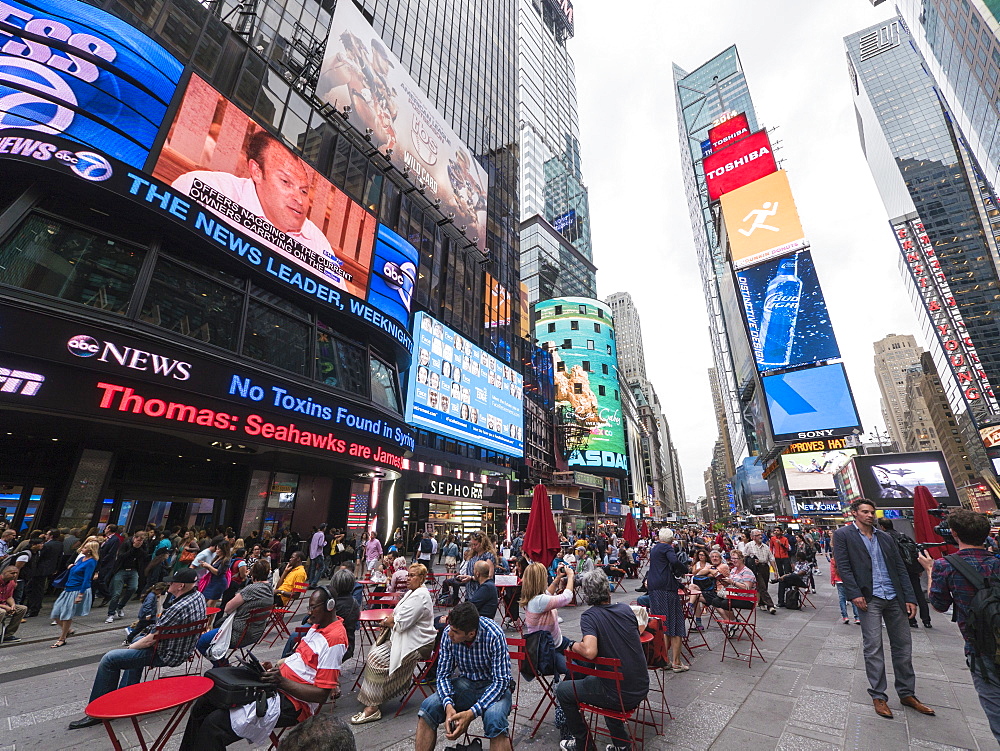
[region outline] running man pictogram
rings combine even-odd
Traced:
[[[738,230],[741,234],[747,237],[751,235],[758,229],[765,229],[770,231],[779,232],[779,228],[771,226],[765,223],[768,218],[776,215],[778,211],[779,202],[765,202],[762,208],[749,212],[742,221],[746,222],[753,216],[753,222],[749,230],[741,229]]]

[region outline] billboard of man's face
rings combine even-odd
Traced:
[[[266,218],[278,229],[288,234],[300,232],[309,212],[310,177],[302,161],[288,150],[269,141],[262,156],[263,164],[248,158],[248,169]]]

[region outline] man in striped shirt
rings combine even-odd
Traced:
[[[270,700],[264,717],[257,717],[255,703],[235,708],[219,707],[207,696],[200,698],[192,708],[180,747],[180,751],[218,751],[243,738],[254,744],[263,744],[275,727],[286,727],[306,720],[333,694],[336,699],[342,662],[347,646],[347,639],[342,620],[335,614],[335,600],[325,587],[312,590],[308,607],[312,627],[301,639],[295,652],[276,667],[264,664],[267,669],[261,680],[275,685],[279,692]]]
[[[437,692],[423,701],[418,714],[415,751],[432,751],[436,743],[437,728],[443,721],[448,740],[455,740],[463,736],[474,718],[482,716],[485,735],[490,739],[490,751],[510,751],[508,716],[512,707],[510,658],[504,633],[494,620],[480,617],[474,603],[464,602],[453,609],[449,616],[449,625],[442,636],[438,659]]]

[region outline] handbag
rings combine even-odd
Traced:
[[[66,569],[52,580],[52,587],[59,589],[66,587],[72,566]]]
[[[226,617],[213,638],[207,651],[207,656],[213,660],[220,660],[224,658],[229,650],[232,636],[233,626],[236,614],[235,611]]]
[[[209,694],[209,700],[219,707],[239,707],[256,702],[257,717],[263,717],[266,712],[268,699],[277,693],[277,688],[272,684],[264,683],[257,672],[245,666],[213,668],[208,670],[205,675],[212,680],[214,685]]]
[[[375,641],[375,646],[380,646],[390,641],[391,636],[392,632],[392,628],[388,627],[383,627],[381,631]]]

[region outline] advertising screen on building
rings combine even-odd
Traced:
[[[725,148],[750,134],[748,119],[745,113],[740,113],[724,120],[708,130],[708,140],[711,153]]]
[[[555,368],[556,408],[560,413],[560,418],[572,438],[565,441],[568,466],[591,472],[600,470],[628,470],[628,452],[624,432],[617,366],[617,354],[610,312],[600,301],[584,298],[568,297],[539,302],[535,308],[538,320],[535,332],[536,338],[552,345]],[[554,333],[547,331],[550,323],[555,325]]]
[[[523,379],[521,375],[425,313],[419,311],[414,317],[413,326],[415,358],[409,370],[406,406],[406,419],[409,424],[512,456],[523,456]]]
[[[736,271],[736,277],[757,369],[761,372],[839,358],[840,352],[810,252],[806,250]]]
[[[878,505],[911,505],[915,488],[922,485],[927,488],[932,496],[940,501],[947,499],[958,500],[942,452],[918,452],[903,454],[875,454],[855,457],[854,464],[865,497],[875,500]]]
[[[852,430],[859,427],[859,419],[843,365],[838,363],[820,366],[768,376],[762,378],[774,438],[776,442],[797,441],[813,438],[835,437],[850,434]]]
[[[430,200],[440,199],[444,215],[454,214],[454,226],[466,228],[466,234],[481,250],[485,249],[488,176],[464,144],[352,2],[337,3],[316,90],[317,97],[342,111],[349,106],[349,122],[361,132],[369,134],[372,145],[383,150],[392,149],[391,162],[401,170],[409,170],[412,181],[423,181]]]
[[[762,130],[743,138],[729,146],[715,151],[703,159],[703,167],[710,201],[715,201],[725,194],[729,193],[777,171],[777,167],[768,135]]]
[[[198,76],[192,76],[152,175],[169,184],[238,229],[250,233],[280,255],[285,261],[362,300],[366,297],[376,226],[375,218],[307,164]]]
[[[834,475],[842,467],[857,453],[856,449],[843,449],[839,450],[811,452],[782,455],[781,461],[789,491],[820,490],[833,490],[835,486]]]
[[[115,16],[76,0],[7,1],[0,4],[0,132],[12,128],[65,137],[100,150],[132,166],[142,167],[154,142],[184,67],[160,46]]]
[[[722,196],[721,203],[732,261],[735,268],[741,268],[806,247],[807,243],[796,209],[785,171],[781,170]]]
[[[377,233],[370,285],[367,298],[370,303],[404,326],[409,327],[411,304],[419,262],[418,251],[406,240],[386,226],[379,224]]]

